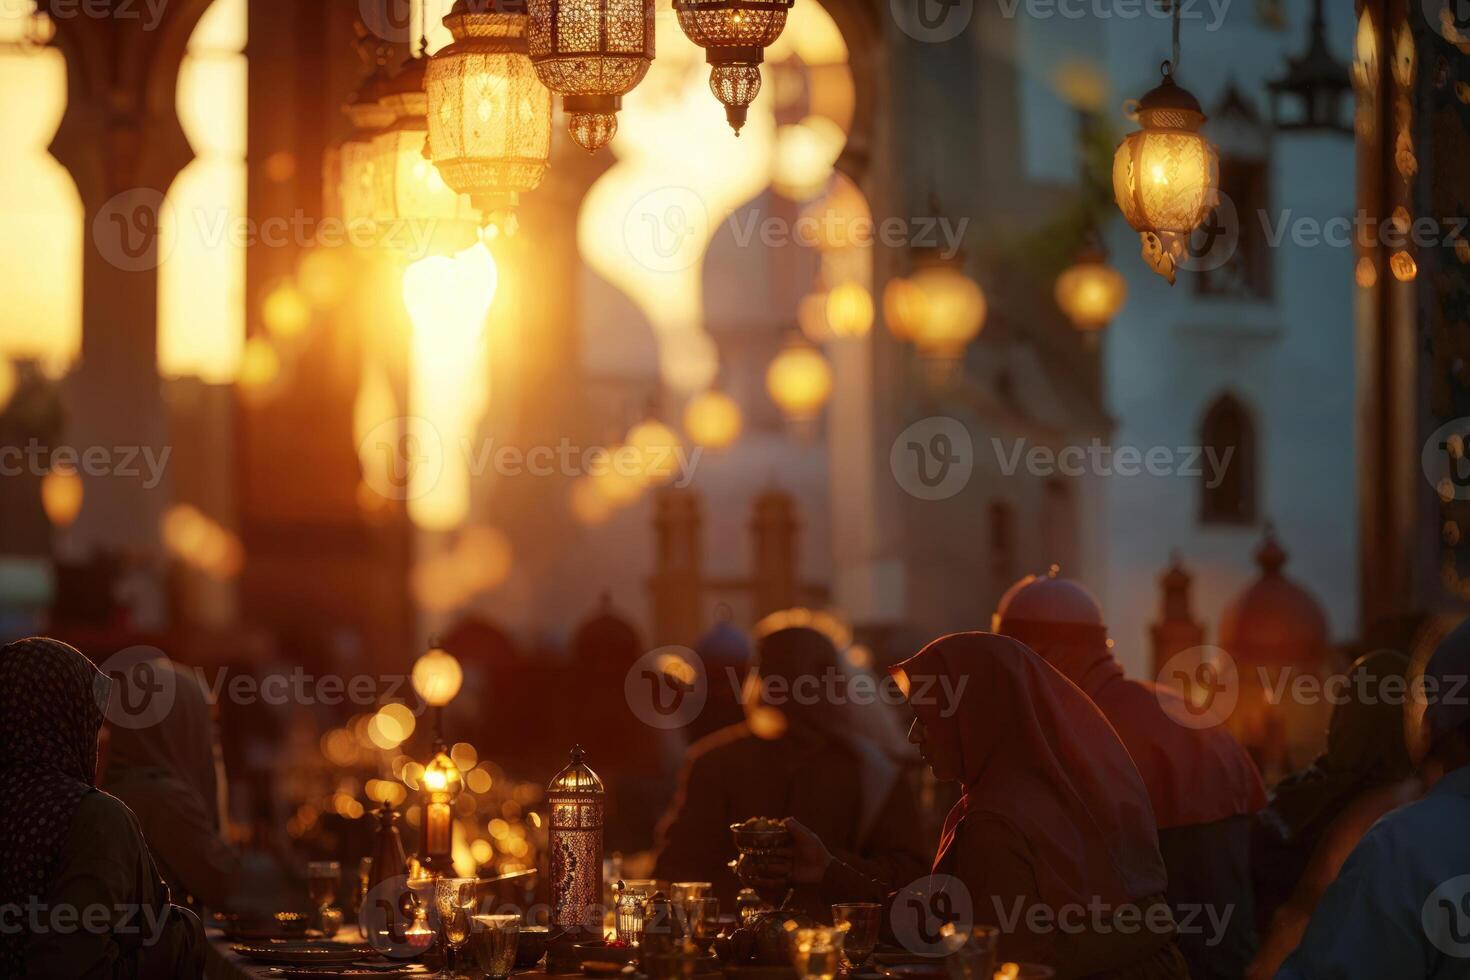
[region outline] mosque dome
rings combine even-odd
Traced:
[[[1294,666],[1315,670],[1321,663],[1327,650],[1328,626],[1322,607],[1312,594],[1282,573],[1289,556],[1278,542],[1273,529],[1268,525],[1264,540],[1255,557],[1261,571],[1260,576],[1230,602],[1221,617],[1218,634],[1220,643],[1241,665]]]

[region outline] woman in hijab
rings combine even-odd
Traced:
[[[1326,752],[1303,771],[1287,777],[1276,787],[1268,807],[1260,814],[1252,837],[1258,905],[1269,925],[1262,947],[1246,976],[1270,978],[1298,944],[1318,902],[1364,834],[1382,815],[1421,796],[1423,784],[1415,777],[1405,738],[1404,695],[1409,658],[1384,649],[1358,659],[1347,676],[1346,699],[1334,707],[1329,725]]]
[[[1280,980],[1332,980],[1361,977],[1465,978],[1470,961],[1470,836],[1464,832],[1470,825],[1470,649],[1470,620],[1465,620],[1438,645],[1424,669],[1422,681],[1409,689],[1417,704],[1421,694],[1426,703],[1414,748],[1423,755],[1427,793],[1420,799],[1391,811],[1375,822],[1361,838],[1317,904],[1300,943],[1276,975]]]
[[[904,764],[909,753],[896,723],[885,706],[876,703],[877,679],[866,675],[868,697],[863,697],[829,636],[808,626],[789,626],[758,637],[757,662],[744,691],[746,721],[708,736],[691,749],[677,796],[660,829],[660,847],[654,878],[711,881],[722,898],[731,898],[740,885],[725,866],[733,850],[729,825],[751,817],[793,815],[822,834],[846,860],[870,874],[906,881],[923,872],[928,860],[913,831],[922,822]],[[827,911],[815,889],[805,889],[797,898],[815,911]]]
[[[946,820],[932,868],[935,875],[950,875],[969,894],[975,922],[1000,928],[1000,955],[1004,960],[1045,964],[1060,978],[1185,978],[1188,974],[1176,942],[1174,921],[1163,896],[1166,880],[1147,792],[1124,746],[1088,697],[1022,644],[1004,636],[976,632],[944,636],[895,669],[916,716],[910,735],[938,779],[960,783],[964,793]],[[787,822],[794,839],[793,880],[818,881],[830,901],[891,899],[901,881],[871,880],[832,855],[820,838],[796,821]]]
[[[172,905],[131,812],[121,802],[95,787],[98,739],[112,682],[76,650],[53,639],[21,639],[0,649],[0,792],[0,889],[0,975],[40,978],[202,977],[203,937],[198,920],[186,910]]]
[[[193,672],[162,657],[146,664],[156,675],[169,675],[163,685],[174,693],[166,709],[159,699],[124,724],[111,724],[102,788],[124,802],[135,815],[166,882],[170,885],[175,899],[196,908],[206,906],[220,911],[231,906],[231,892],[240,872],[240,856],[221,838],[221,781],[213,722],[205,693]]]

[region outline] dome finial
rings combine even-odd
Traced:
[[[1263,542],[1256,552],[1255,558],[1263,573],[1269,575],[1278,574],[1289,558],[1277,539],[1274,524],[1268,520],[1265,525]]]

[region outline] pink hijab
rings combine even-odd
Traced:
[[[931,738],[953,747],[962,761],[965,791],[946,820],[936,861],[937,870],[966,816],[984,814],[1000,818],[1025,838],[1036,861],[1035,873],[1042,899],[1054,907],[1096,899],[1117,905],[1164,892],[1166,879],[1148,793],[1125,747],[1102,714],[1084,693],[1023,644],[997,634],[970,632],[943,637],[891,670],[906,685],[909,701]],[[956,694],[951,705],[946,690]]]

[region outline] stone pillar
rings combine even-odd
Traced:
[[[1175,655],[1204,643],[1205,633],[1203,625],[1196,620],[1192,612],[1190,594],[1192,579],[1177,552],[1172,556],[1170,566],[1160,578],[1161,592],[1160,618],[1150,628],[1152,647],[1152,671],[1157,678],[1167,660]]]
[[[655,568],[650,584],[653,619],[653,640],[660,645],[677,644],[689,646],[695,643],[703,630],[701,607],[703,581],[701,500],[696,492],[686,489],[665,488],[657,491],[654,501]]]
[[[796,605],[798,591],[797,550],[798,525],[793,497],[783,491],[772,488],[756,498],[751,528],[753,539],[752,593],[755,617],[762,617],[772,612]]]

